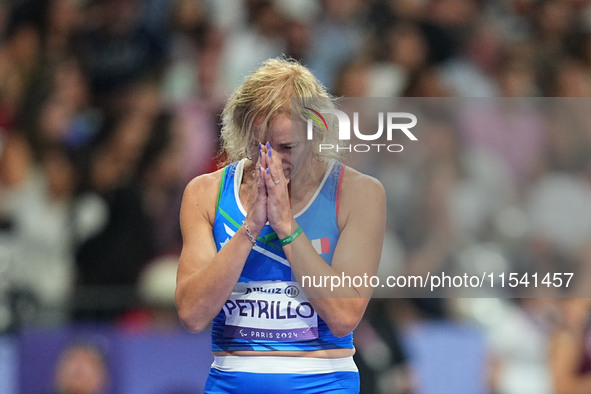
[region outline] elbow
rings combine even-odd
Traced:
[[[184,328],[188,331],[192,333],[199,333],[203,332],[209,327],[209,323],[196,322],[192,322],[184,321],[181,318],[181,323]]]
[[[194,333],[200,333],[206,330],[209,326],[210,322],[202,319],[194,318],[196,317],[184,313],[179,310],[179,319],[182,326],[188,331]]]
[[[336,337],[344,337],[353,332],[361,320],[365,311],[365,303],[357,303],[353,304],[349,303],[345,303],[335,308],[331,308],[332,313],[325,318],[322,316],[332,334]]]
[[[332,334],[336,337],[344,337],[352,333],[359,323],[359,319],[346,317],[345,318],[341,318],[329,324],[327,321],[327,324]]]
[[[181,325],[187,330],[193,333],[199,333],[205,331],[209,326],[210,322],[203,319],[199,319],[194,313],[190,313],[180,308],[178,310],[178,314]]]
[[[199,333],[205,331],[209,327],[210,321],[202,318],[201,319],[201,315],[194,306],[189,304],[178,297],[178,293],[177,292],[176,303],[177,311],[180,322],[183,327],[187,330],[193,333]]]
[[[331,328],[331,331],[334,336],[339,338],[344,337],[348,335],[353,331],[352,329],[350,330],[346,328],[342,327],[337,327],[339,328]]]

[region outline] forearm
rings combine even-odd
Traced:
[[[222,249],[212,258],[197,269],[179,275],[175,296],[177,307],[181,321],[189,329],[193,331],[203,331],[222,308],[237,283],[247,258],[253,246],[245,233],[245,229],[241,227]],[[183,266],[195,266],[190,253],[182,253],[179,264]]]
[[[317,312],[323,319],[335,336],[344,336],[351,332],[356,326],[364,313],[369,295],[365,289],[359,289],[352,286],[343,286],[331,288],[331,278],[340,277],[342,273],[326,263],[317,253],[303,232],[295,241],[288,245],[284,246],[284,251],[291,266],[293,275],[304,291]]]

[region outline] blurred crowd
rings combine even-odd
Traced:
[[[0,332],[13,331],[27,325],[53,325],[76,321],[122,322],[128,326],[176,323],[172,301],[176,262],[182,243],[177,217],[184,187],[191,178],[217,168],[219,116],[225,100],[247,74],[268,57],[285,56],[300,60],[338,97],[580,97],[549,102],[554,116],[546,120],[537,112],[490,113],[488,106],[478,107],[452,124],[435,119],[420,136],[420,147],[377,163],[389,195],[389,230],[382,267],[393,272],[422,272],[436,266],[476,264],[520,272],[535,267],[582,266],[591,261],[591,136],[586,97],[591,96],[591,1],[579,0],[0,0]],[[396,337],[404,322],[458,318],[476,323],[484,333],[491,362],[486,369],[496,393],[551,392],[546,357],[554,328],[573,310],[559,300],[523,299],[512,301],[501,299],[373,300],[358,334],[359,362],[376,376],[367,392],[386,392],[393,386],[406,393],[412,386],[405,355]],[[578,327],[586,325],[585,313],[575,313]],[[382,359],[368,355],[380,348]]]

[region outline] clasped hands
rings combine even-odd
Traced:
[[[255,166],[255,175],[256,181],[254,185],[255,190],[252,191],[254,197],[251,201],[248,210],[246,220],[252,232],[258,235],[267,222],[277,234],[281,238],[291,233],[292,219],[288,188],[288,181],[285,177],[282,165],[282,161],[278,154],[273,150],[269,142],[265,144],[259,143],[259,154]]]

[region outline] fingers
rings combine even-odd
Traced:
[[[272,189],[282,183],[288,184],[289,182],[285,177],[282,164],[282,161],[268,141],[264,144],[259,144],[259,156],[260,164],[266,174],[264,177],[266,186]]]
[[[259,143],[259,162],[264,171],[268,166],[269,165],[267,160],[268,154],[268,150],[267,145],[266,145]]]
[[[283,179],[284,177],[282,165],[282,161],[279,157],[271,147],[269,143],[267,143],[268,154],[267,155],[267,160],[268,166],[271,170],[271,174],[274,180],[279,179]]]
[[[266,194],[266,190],[264,172],[265,170],[263,166],[263,162],[260,154],[257,160],[255,165],[256,177],[257,183],[256,181],[258,196],[262,196]],[[260,149],[260,143],[259,145],[259,151]],[[253,174],[255,174],[254,171]]]
[[[266,187],[270,190],[274,190],[282,181],[285,182],[281,165],[281,160],[275,155],[274,157],[274,151],[268,141],[262,148],[262,156],[261,158],[266,165],[265,174],[265,181]]]
[[[259,157],[261,162],[261,166],[265,169],[267,168],[267,149],[266,145],[260,144],[259,142]]]
[[[272,165],[272,149],[269,142],[265,144],[259,144],[260,176],[264,183],[266,187],[272,187],[274,184],[271,179],[277,179],[273,178],[273,174],[270,168]],[[269,179],[271,181],[269,184]]]
[[[258,170],[259,174],[257,182],[258,194],[262,195],[266,194],[266,190],[265,169],[261,166],[259,164]]]

